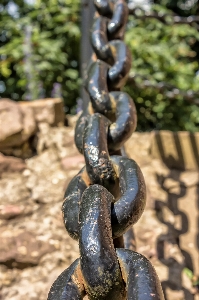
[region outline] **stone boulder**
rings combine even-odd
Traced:
[[[8,156],[13,156],[22,158],[26,159],[32,157],[36,152],[37,148],[38,136],[40,132],[41,128],[46,126],[50,128],[53,127],[55,128],[64,125],[65,119],[63,103],[62,99],[58,98],[49,98],[45,99],[41,99],[32,101],[22,101],[16,102],[9,99],[0,99],[0,152]],[[45,140],[48,140],[47,136]]]
[[[30,107],[25,107],[21,108],[17,103],[9,99],[1,99],[0,102],[0,152],[7,148],[15,146],[20,146],[32,136],[36,129],[36,124],[33,111]]]
[[[59,126],[64,124],[65,114],[64,116],[63,102],[61,98],[48,98],[44,99],[40,99],[32,101],[20,101],[19,104],[22,109],[31,108],[33,111],[35,119],[37,124],[42,123],[46,123],[50,125],[51,126]]]

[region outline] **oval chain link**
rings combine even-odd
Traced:
[[[131,53],[123,41],[126,24],[128,17],[128,8],[125,0],[94,0],[96,11],[91,32],[91,42],[94,52],[89,63],[87,77],[84,83],[90,102],[87,108],[78,119],[75,132],[75,142],[78,149],[85,157],[85,166],[70,182],[65,193],[62,209],[65,227],[71,237],[79,241],[80,257],[67,269],[59,276],[52,286],[48,296],[48,300],[73,300],[82,299],[87,295],[90,300],[153,300],[164,299],[160,283],[156,273],[150,262],[142,255],[124,248],[123,235],[129,228],[139,220],[145,207],[146,197],[146,188],[142,173],[135,161],[121,155],[121,148],[136,128],[137,118],[135,104],[129,95],[121,90],[127,81],[131,65]]]

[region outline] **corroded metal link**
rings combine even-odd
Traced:
[[[85,294],[85,291],[84,286],[82,280],[80,265],[80,260],[78,259],[76,260],[71,265],[71,266],[62,272],[53,284],[49,292],[48,296],[48,300],[82,300]]]
[[[132,251],[121,249],[114,249],[112,238],[111,217],[110,213],[113,200],[113,196],[104,188],[98,185],[92,185],[86,189],[83,194],[82,201],[80,205],[80,259],[78,259],[67,269],[59,276],[52,286],[48,296],[48,300],[82,300],[86,293],[91,300],[107,300],[114,299],[120,300],[124,299],[131,300],[162,300],[164,299],[159,281],[156,273],[150,262],[142,255]],[[126,287],[123,284],[124,280]]]
[[[146,189],[144,179],[141,171],[139,167],[134,160],[125,157],[119,156],[112,156],[111,158],[114,163],[114,165],[118,167],[120,189],[121,197],[116,201],[112,207],[111,216],[112,230],[113,234],[113,238],[118,237],[125,233],[131,225],[135,224],[140,218],[144,210],[146,201]]]
[[[119,40],[114,40],[116,41],[112,41],[108,44],[110,45],[111,53],[114,59],[114,65],[109,69],[108,74],[108,82],[109,90],[122,88],[125,84],[128,78],[129,73],[131,66],[131,54],[127,46],[123,42]]]
[[[128,16],[128,7],[125,1],[125,0],[114,1],[98,0],[94,0],[95,7],[98,12],[100,16],[111,18],[111,19],[108,24],[107,28],[109,39],[123,39],[126,24]]]
[[[126,141],[131,135],[136,128],[137,120],[136,109],[133,101],[127,93],[123,92],[110,92],[109,95],[110,104],[111,108],[110,111],[104,111],[103,115],[111,117],[112,120],[114,120],[110,126],[109,124],[108,135],[108,147],[109,151],[115,151],[121,148]],[[86,111],[82,113],[77,123],[75,133],[75,140],[76,146],[81,153],[83,153],[83,141],[84,137],[85,129],[90,121],[90,115],[94,114],[90,106]]]
[[[155,271],[153,267],[149,261],[142,255],[136,252],[124,249],[116,249],[117,258],[122,272],[123,279],[126,285],[126,293],[127,291],[126,300],[163,300],[164,298],[159,280]],[[78,258],[74,263],[59,276],[53,284],[51,288],[48,296],[48,300],[83,300],[86,293],[85,287],[82,283],[82,277],[80,264],[80,260]],[[97,298],[89,298],[100,300],[105,298],[100,298],[99,294],[96,293]],[[104,289],[104,285],[99,285],[102,292]],[[108,299],[125,299],[116,297],[115,298],[106,298]],[[93,273],[90,273],[90,277],[93,278]]]
[[[123,27],[118,29],[117,27],[117,35],[120,36],[120,39],[116,39],[114,36],[115,41],[107,41],[113,39],[113,37],[110,39],[108,35],[109,31],[107,33],[108,27],[113,23],[109,23],[107,18],[103,17],[99,17],[98,14],[94,19],[94,20],[91,33],[91,42],[93,49],[95,52],[97,57],[111,65],[113,65],[114,61],[114,49],[116,53],[117,48],[113,49],[114,43],[111,50],[111,47],[110,49],[111,42],[122,42],[119,40],[124,38],[123,37],[124,32]],[[121,23],[117,22],[116,23],[116,24],[113,22],[114,25],[119,24]],[[121,43],[121,45],[126,45],[122,43]],[[114,28],[113,24],[112,27]]]
[[[94,106],[96,102],[102,102],[108,106],[108,96],[107,94],[109,90],[118,89],[124,86],[128,78],[129,73],[131,66],[131,55],[129,50],[123,42],[119,40],[114,40],[109,43],[109,47],[107,51],[112,55],[106,59],[106,52],[101,51],[100,55],[107,61],[115,61],[112,67],[104,62],[100,60],[95,61],[90,65],[89,69],[88,76],[85,82],[85,87],[91,98],[92,103]],[[96,111],[102,113],[104,110],[98,110]],[[100,100],[98,94],[101,98],[101,101]],[[108,76],[108,82],[106,81]],[[108,110],[108,107],[104,109]],[[107,99],[105,103],[106,97]]]
[[[82,300],[86,294],[90,300],[164,300],[161,287],[156,273],[150,262],[142,255],[135,252],[123,249],[124,245],[123,235],[134,224],[138,221],[144,211],[146,200],[146,189],[144,179],[141,170],[134,160],[114,154],[121,154],[121,148],[125,142],[136,128],[137,120],[136,109],[133,101],[128,94],[121,90],[127,79],[131,65],[131,55],[123,40],[128,14],[128,9],[125,0],[93,0],[97,11],[95,17],[91,34],[91,41],[94,52],[88,70],[88,74],[84,83],[90,102],[87,108],[81,115],[77,123],[75,131],[75,142],[78,149],[85,157],[85,166],[70,182],[65,193],[62,209],[65,226],[70,236],[74,239],[79,240],[80,258],[61,274],[54,283],[49,293],[48,300]],[[128,245],[128,240],[134,238],[132,233],[127,236],[126,242]]]
[[[86,110],[82,112],[78,120],[77,121],[75,131],[75,144],[78,150],[82,155],[83,153],[83,139],[85,128],[88,123],[88,120],[90,116],[90,112],[87,107],[87,109],[84,109]]]
[[[99,18],[99,14],[95,15],[93,24],[91,32],[91,43],[93,48],[95,52],[97,57],[102,59],[102,60],[107,62],[109,64],[113,64],[113,60],[111,56],[110,48],[108,43],[107,30],[108,22],[108,18],[102,17]]]
[[[82,195],[84,191],[90,184],[90,180],[88,176],[86,171],[86,167],[84,167],[71,181],[68,186],[64,196],[64,201],[62,207],[63,218],[66,229],[71,237],[76,240],[80,239],[79,238],[78,218],[79,214],[79,207]]]
[[[119,261],[120,266],[122,273],[123,278],[126,284],[127,296],[127,300],[164,300],[164,296],[162,290],[158,277],[153,267],[147,258],[140,254],[136,252],[125,249],[116,249],[116,251]]]
[[[104,116],[100,114],[96,113],[89,118],[89,123],[85,129],[83,141],[84,150],[84,154],[87,172],[88,175],[92,184],[100,184],[109,189],[114,185],[116,178],[116,174],[113,168],[113,165],[110,159],[108,149],[107,141],[108,127],[111,122]]]
[[[115,150],[121,149],[121,148],[134,131],[136,127],[137,123],[137,118],[136,109],[133,101],[130,96],[126,93],[122,92],[112,92],[109,94],[111,99],[112,105],[112,111],[115,112],[115,122],[114,122],[109,126],[108,139],[108,148],[111,152],[111,150]],[[115,110],[114,108],[115,105]]]
[[[99,185],[93,185],[88,187],[83,194],[79,218],[80,238],[79,242],[81,261],[81,268],[83,276],[84,285],[90,300],[107,300],[114,299],[121,300],[125,298],[125,291],[117,257],[113,244],[110,218],[111,210],[111,202],[113,202],[113,197],[106,189]]]
[[[110,101],[108,91],[122,88],[127,81],[129,72],[131,67],[131,54],[127,46],[119,39],[123,39],[124,31],[128,14],[128,9],[125,1],[121,0],[116,2],[111,20],[109,22],[108,19],[97,14],[94,20],[91,36],[91,43],[98,59],[102,60],[110,65],[107,65],[98,60],[93,55],[93,64],[90,65],[88,72],[88,77],[85,83],[85,87],[91,98],[92,104],[95,112],[103,113],[110,110]],[[100,8],[107,10],[110,3],[107,1],[96,1],[96,5],[98,9]]]
[[[126,0],[120,0],[115,2],[117,3],[115,4],[112,17],[108,24],[107,30],[109,39],[123,39],[126,25],[128,17],[128,7],[125,1]]]
[[[114,6],[114,2],[113,1],[101,0],[95,0],[93,1],[96,9],[100,15],[104,16],[108,16],[108,17],[112,16]]]
[[[89,69],[88,76],[86,80],[85,85],[87,92],[89,93],[94,111],[103,114],[103,113],[107,113],[111,111],[111,103],[108,91],[107,81],[107,77],[109,68],[109,65],[102,61],[98,60],[97,61],[92,63]]]
[[[119,195],[119,199],[113,199],[111,210],[111,216],[112,232],[113,238],[117,238],[126,232],[130,226],[136,223],[141,216],[145,206],[146,200],[146,189],[143,176],[141,170],[134,160],[125,157],[117,156],[111,156],[111,161],[119,179],[119,185],[116,183],[114,194]],[[62,209],[65,226],[71,237],[78,239],[79,237],[79,222],[78,224],[79,207],[84,190],[92,183],[84,169],[70,182],[66,191]],[[118,193],[118,186],[120,187],[120,191]]]

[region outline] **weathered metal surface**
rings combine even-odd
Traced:
[[[84,85],[87,91],[90,102],[80,117],[76,125],[75,142],[78,149],[85,157],[85,167],[76,175],[67,188],[62,209],[65,226],[71,237],[79,240],[80,258],[58,277],[50,291],[48,300],[83,299],[85,294],[92,300],[114,300],[133,299],[137,300],[164,299],[159,281],[155,271],[151,264],[144,256],[133,251],[122,249],[124,245],[123,234],[134,224],[139,220],[145,207],[146,197],[146,189],[144,179],[141,170],[134,160],[121,155],[121,148],[125,142],[136,128],[137,119],[135,105],[129,95],[121,91],[128,77],[131,64],[131,55],[123,41],[124,31],[128,14],[128,7],[124,0],[109,1],[105,0],[94,0],[96,11],[91,34],[91,42],[94,52],[91,58],[87,76]],[[133,235],[132,230],[125,240],[126,245]]]
[[[124,299],[125,291],[117,257],[113,243],[110,218],[111,210],[111,204],[113,200],[113,196],[102,186],[98,185],[92,185],[86,189],[83,195],[81,205],[79,217],[80,227],[80,237],[79,242],[81,267],[85,288],[90,299],[117,299],[119,300]]]
[[[48,300],[64,300],[68,299],[73,300],[82,300],[85,294],[85,292],[80,273],[80,266],[79,259],[76,260],[76,261],[72,263],[70,267],[62,272],[52,286],[48,296]]]
[[[129,227],[138,221],[145,207],[146,197],[146,190],[143,176],[141,170],[134,160],[120,156],[111,156],[108,161],[109,165],[105,167],[105,173],[103,168],[98,168],[96,167],[99,172],[97,175],[101,174],[101,176],[108,175],[106,179],[110,179],[109,183],[108,189],[113,191],[111,192],[117,196],[120,195],[118,199],[113,198],[112,202],[111,213],[112,234],[114,238],[119,237],[126,232]],[[79,237],[79,222],[78,224],[79,209],[83,192],[91,183],[98,183],[95,176],[93,174],[95,171],[88,169],[87,173],[84,167],[79,173],[70,183],[66,191],[65,198],[63,205],[63,215],[66,228],[69,233],[73,238],[78,239]],[[114,184],[114,178],[113,174],[109,175],[109,171],[106,170],[111,166],[110,170],[116,170],[115,185]],[[96,153],[96,162],[98,158]],[[105,183],[102,180],[100,184]]]
[[[142,255],[136,252],[125,249],[116,249],[116,251],[119,261],[123,277],[126,284],[127,296],[127,300],[155,300],[164,299],[162,289],[159,280],[155,271],[149,260]]]

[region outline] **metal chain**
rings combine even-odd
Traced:
[[[131,65],[131,56],[129,50],[123,41],[124,33],[128,15],[128,8],[125,0],[110,1],[106,0],[94,0],[96,11],[91,32],[91,42],[94,52],[89,65],[85,86],[90,102],[86,111],[84,111],[77,122],[75,134],[75,143],[80,152],[84,155],[86,165],[70,182],[66,191],[62,208],[65,227],[71,237],[79,241],[80,257],[67,269],[59,276],[52,286],[47,300],[71,300],[83,299],[85,295],[92,300],[118,300],[129,299],[141,300],[164,299],[160,283],[156,273],[150,262],[142,255],[134,251],[124,249],[123,234],[134,224],[138,221],[144,210],[146,198],[146,190],[143,176],[141,170],[134,160],[121,155],[121,148],[136,128],[136,109],[133,101],[128,94],[121,91],[127,79]]]

